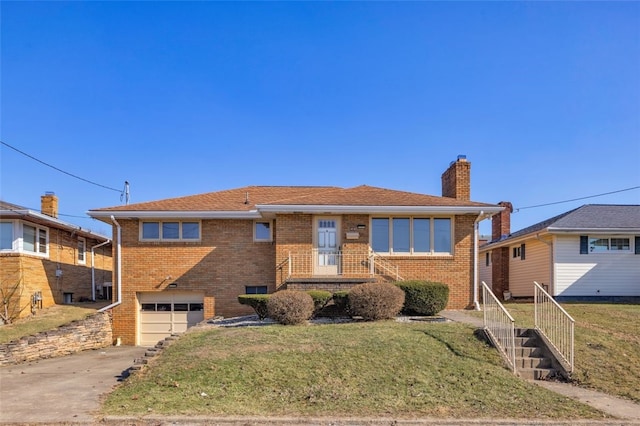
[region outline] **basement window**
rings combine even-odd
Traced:
[[[245,294],[267,294],[267,286],[245,286]]]

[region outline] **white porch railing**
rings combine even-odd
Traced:
[[[370,277],[370,272],[368,264],[368,252],[353,252],[345,253],[341,251],[325,252],[314,249],[298,252],[290,253],[289,258],[288,267],[289,277],[337,276]]]
[[[574,364],[574,331],[575,321],[553,298],[550,294],[545,291],[543,287],[534,281],[534,298],[535,328],[540,331],[561,357],[569,366],[569,372],[573,372]]]
[[[503,353],[513,372],[517,373],[516,369],[515,354],[515,322],[513,318],[504,307],[484,281],[482,281],[483,297],[484,328],[496,347]]]

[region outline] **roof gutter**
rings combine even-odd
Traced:
[[[479,282],[478,259],[479,247],[478,249],[479,231],[479,223],[484,220],[489,218],[498,212],[486,213],[482,210],[474,222],[474,232],[473,259],[473,303],[475,310],[480,311],[479,296]],[[502,206],[500,210],[504,209]]]
[[[121,226],[116,220],[114,216],[111,216],[112,221],[115,225],[117,229],[117,237],[116,256],[117,268],[116,266],[117,274],[117,301],[97,311],[99,312],[103,312],[108,310],[122,303],[121,296],[122,279],[121,276]]]
[[[111,242],[110,238],[109,240],[94,246],[91,249],[91,271],[92,293],[92,300],[95,301],[96,299],[95,288],[95,249],[111,243]]]
[[[98,240],[109,240],[109,238],[105,236],[94,232],[89,229],[85,229],[80,226],[68,223],[58,219],[32,210],[24,209],[20,210],[0,210],[0,217],[16,215],[24,218],[24,217],[44,222],[48,226],[52,226],[53,223],[59,228],[78,233]]]
[[[487,213],[496,214],[503,210],[503,207],[482,206],[477,207],[473,206],[390,206],[336,205],[256,205],[256,209],[260,212],[271,213],[329,213],[374,214],[408,213],[466,214],[480,214]]]
[[[552,233],[563,234],[580,234],[578,233],[586,234],[584,233],[593,234],[635,234],[640,233],[640,228],[566,228],[548,227],[547,230]]]
[[[164,219],[168,218],[173,219],[179,218],[200,219],[258,219],[262,217],[260,213],[256,210],[244,211],[191,211],[88,211],[87,214],[96,219],[109,219],[114,220],[115,217],[122,219]]]

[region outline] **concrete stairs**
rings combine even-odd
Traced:
[[[558,373],[552,366],[552,360],[547,352],[545,347],[540,338],[536,333],[534,329],[515,328],[515,354],[516,370],[519,376],[525,379],[534,380],[543,380],[556,377]]]

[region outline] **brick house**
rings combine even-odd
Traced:
[[[505,292],[513,298],[531,298],[534,293],[534,280],[544,287],[558,301],[638,301],[640,297],[640,205],[584,205],[512,233],[510,229],[510,214],[513,209],[509,202],[499,202],[506,209],[492,217],[492,237],[490,242],[481,246],[478,267],[480,279],[492,287],[495,294],[503,298]]]
[[[442,174],[442,196],[425,195],[362,185],[351,188],[289,186],[285,187],[251,186],[223,191],[108,208],[95,209],[88,212],[90,216],[114,224],[114,251],[117,291],[113,306],[114,336],[121,337],[125,344],[152,345],[171,332],[181,331],[203,319],[216,315],[233,316],[252,313],[251,309],[237,303],[237,296],[246,293],[270,293],[282,288],[299,289],[321,288],[331,290],[344,289],[363,282],[405,279],[427,279],[447,283],[450,288],[449,308],[469,308],[476,301],[475,270],[477,223],[501,210],[500,206],[470,201],[470,163],[461,156]]]
[[[0,290],[8,300],[7,311],[19,312],[16,317],[25,317],[40,308],[87,299],[92,300],[104,296],[110,296],[105,289],[112,281],[112,253],[111,240],[107,237],[58,219],[58,198],[51,192],[41,197],[41,211],[37,212],[8,202],[0,201]]]

